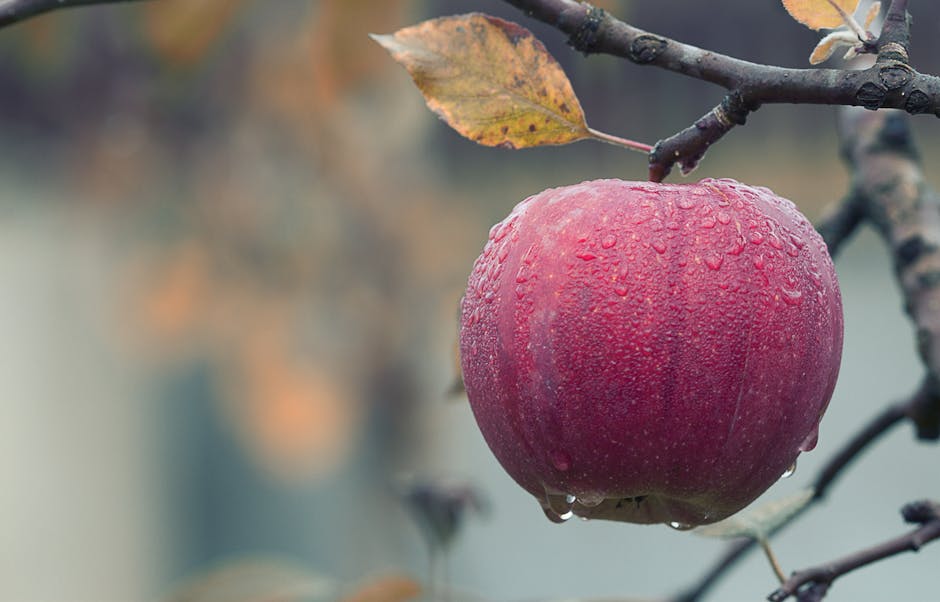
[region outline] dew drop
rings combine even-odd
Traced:
[[[681,209],[691,209],[695,207],[698,200],[691,196],[686,196],[684,195],[679,198],[676,204]],[[704,192],[702,191],[695,191],[698,192]]]
[[[497,258],[498,262],[502,263],[508,257],[509,251],[509,245],[504,245],[498,253]]]
[[[744,241],[743,237],[738,236],[727,251],[731,255],[735,256],[740,255],[743,251],[745,247]]]
[[[756,269],[763,269],[765,265],[765,259],[763,255],[758,254],[753,257],[753,263]]]
[[[615,293],[620,296],[626,296],[628,292],[628,287],[624,285],[617,285],[614,289]]]
[[[694,526],[689,524],[683,523],[677,521],[673,521],[668,523],[669,527],[676,530],[681,531],[686,531],[690,530],[694,528]]]
[[[716,223],[716,219],[712,216],[708,216],[702,219],[701,226],[704,229],[711,229],[715,227]]]
[[[717,214],[717,219],[721,224],[726,225],[731,222],[731,216],[727,213],[723,211],[719,211]]]
[[[762,233],[758,231],[753,231],[748,234],[748,239],[752,244],[759,245],[763,243],[764,237]]]
[[[603,249],[609,249],[616,245],[616,239],[614,235],[608,234],[601,240],[601,245]]]
[[[676,231],[680,229],[680,225],[678,222],[674,221],[670,221],[666,223],[666,228],[673,231]]]
[[[716,255],[710,255],[705,257],[704,261],[709,268],[713,270],[719,270],[723,262],[723,256],[715,254]]]
[[[814,449],[818,442],[819,431],[817,425],[810,433],[799,446],[799,450],[803,452],[808,452]]]
[[[560,523],[567,521],[573,516],[572,508],[576,500],[574,495],[568,494],[549,493],[547,486],[545,497],[539,500],[547,518],[553,522]]]
[[[780,289],[781,297],[787,305],[796,306],[801,305],[803,296],[801,291],[797,290],[792,290],[782,287]]]
[[[551,462],[556,469],[560,471],[568,471],[571,467],[571,458],[567,453],[561,450],[556,450],[551,453]]]
[[[778,250],[783,249],[783,243],[777,235],[771,234],[769,237],[769,242],[770,246]]]
[[[655,219],[650,220],[650,228],[654,231],[661,231],[664,227],[664,226],[661,220],[657,218],[653,218]]]
[[[588,261],[596,259],[597,255],[589,251],[585,251],[576,254],[575,256],[583,260]]]
[[[549,507],[543,506],[543,511],[545,515],[550,521],[554,523],[559,524],[566,522],[570,519],[574,512],[569,511],[563,514],[556,513],[553,509]]]
[[[582,506],[588,508],[592,508],[598,506],[604,501],[605,497],[603,494],[596,492],[581,493],[577,498],[577,502]]]
[[[790,240],[796,248],[801,249],[806,245],[802,238],[794,234],[790,234]]]
[[[664,254],[667,248],[665,242],[656,240],[650,244],[655,250],[658,254]]]
[[[797,468],[797,463],[795,459],[794,462],[785,470],[781,476],[781,478],[789,478],[795,473]]]

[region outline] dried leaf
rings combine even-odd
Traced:
[[[847,31],[842,30],[830,33],[823,38],[814,49],[809,59],[810,64],[817,65],[829,59],[838,47],[845,46],[854,46],[858,41],[854,35]]]
[[[483,145],[513,148],[564,144],[591,137],[579,102],[561,67],[532,33],[519,25],[486,15],[473,14],[433,19],[388,35],[372,35],[374,39],[391,53],[394,59],[406,68],[423,94],[429,107],[462,135]]]
[[[850,15],[854,13],[858,7],[860,0],[782,0],[784,7],[793,18],[799,22],[814,30],[838,27],[846,22],[832,3],[837,5],[846,13]]]
[[[764,504],[753,510],[738,514],[713,524],[699,527],[694,530],[696,534],[704,536],[725,539],[739,537],[750,537],[756,540],[765,539],[769,534],[808,504],[815,494],[814,489],[809,488],[800,491],[790,496]]]

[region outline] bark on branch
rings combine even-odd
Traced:
[[[709,147],[737,125],[743,124],[749,113],[768,103],[817,104],[860,106],[868,109],[897,108],[912,114],[929,113],[940,116],[940,78],[916,72],[908,63],[909,21],[904,0],[894,0],[888,11],[882,34],[870,47],[879,57],[874,65],[862,71],[839,69],[795,69],[757,64],[703,49],[638,29],[613,17],[602,10],[574,0],[505,0],[510,4],[566,33],[572,46],[583,53],[603,53],[621,57],[638,64],[655,66],[724,87],[729,93],[722,103],[708,112],[692,126],[658,143],[650,154],[650,180],[661,181],[677,163],[686,172],[694,168]]]

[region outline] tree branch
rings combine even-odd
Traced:
[[[16,23],[41,14],[55,10],[74,7],[99,4],[109,4],[123,2],[133,2],[142,0],[0,0],[0,28],[9,26]]]
[[[940,538],[940,503],[928,501],[923,501],[909,504],[901,511],[907,522],[921,524],[918,528],[910,532],[836,560],[796,572],[768,597],[769,602],[782,602],[792,596],[796,596],[800,602],[817,602],[822,599],[831,585],[837,578],[854,570],[892,556],[909,551],[918,551],[923,545]]]
[[[908,65],[909,31],[905,0],[894,0],[889,10],[884,34],[877,43],[878,62],[866,70],[824,69],[793,69],[757,64],[685,44],[635,28],[588,4],[570,0],[505,0],[510,4],[566,33],[572,46],[583,53],[603,53],[621,57],[641,65],[652,65],[724,87],[730,92],[722,105],[712,110],[691,127],[659,142],[650,154],[650,180],[659,181],[677,164],[686,172],[694,168],[707,148],[738,124],[743,124],[748,114],[767,103],[853,105],[871,109],[884,107],[901,109],[909,113],[940,113],[940,77],[918,73]]]

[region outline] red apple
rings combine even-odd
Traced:
[[[460,351],[465,386],[476,420],[490,448],[509,475],[539,500],[549,518],[559,521],[573,515],[638,523],[667,523],[679,528],[719,521],[748,505],[793,465],[799,453],[814,448],[819,424],[835,385],[841,357],[843,322],[837,276],[823,240],[794,204],[768,191],[724,179],[681,185],[603,180],[544,191],[521,202],[504,221],[494,226],[481,256],[477,259],[462,304]]]

